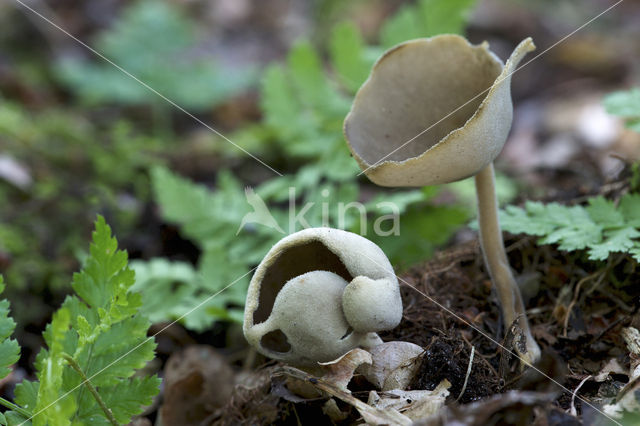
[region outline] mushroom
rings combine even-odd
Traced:
[[[390,187],[409,187],[433,185],[452,182],[475,176],[477,193],[480,239],[486,265],[500,299],[506,329],[516,321],[526,337],[526,347],[518,350],[526,363],[539,359],[540,351],[531,334],[519,289],[514,279],[506,256],[497,213],[493,161],[500,152],[505,142],[512,123],[513,111],[510,90],[511,75],[526,53],[536,48],[529,37],[518,45],[504,66],[498,57],[489,50],[487,42],[475,47],[462,37],[454,35],[441,35],[430,38],[408,41],[391,48],[376,62],[368,79],[359,90],[344,124],[344,133],[351,152],[368,178],[378,185]]]
[[[264,355],[296,366],[309,367],[336,359],[356,347],[371,348],[383,342],[376,332],[393,328],[401,321],[402,307],[398,282],[390,262],[379,247],[365,238],[349,232],[330,228],[310,228],[288,235],[272,247],[258,267],[249,285],[245,308],[243,331],[248,342]]]

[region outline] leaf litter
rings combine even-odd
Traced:
[[[422,349],[411,354],[409,363],[394,361],[377,370],[384,371],[382,378],[363,373],[376,364],[374,354],[358,349],[313,371],[303,371],[264,360],[260,356],[246,364],[227,403],[202,419],[202,424],[306,424],[321,420],[338,424],[410,424],[410,420],[423,425],[547,424],[551,425],[614,424],[600,413],[627,422],[629,414],[622,411],[640,411],[637,399],[640,357],[637,353],[635,334],[640,327],[640,288],[633,278],[638,272],[638,265],[629,253],[613,253],[604,261],[593,261],[580,253],[564,251],[554,245],[537,245],[535,236],[506,236],[509,260],[521,281],[534,335],[543,349],[543,359],[535,366],[552,380],[531,369],[521,371],[518,360],[500,346],[512,347],[518,340],[518,329],[504,335],[500,310],[481,260],[480,250],[476,241],[460,243],[439,253],[431,260],[402,275],[403,321],[396,329],[380,334],[385,342],[406,342]],[[400,368],[409,366],[412,377],[397,389],[385,388],[385,380]],[[411,417],[412,407],[423,405],[430,398],[440,399],[437,410]],[[469,324],[489,335],[492,341],[473,328]],[[439,306],[444,306],[460,318],[445,311]]]

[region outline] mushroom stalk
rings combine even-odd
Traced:
[[[526,340],[526,349],[518,351],[527,363],[532,363],[540,357],[540,350],[531,333],[525,311],[520,290],[513,276],[505,251],[498,215],[498,205],[495,187],[495,180],[493,162],[489,164],[475,175],[478,209],[479,236],[485,263],[500,300],[504,316],[505,330],[509,328],[516,320]]]

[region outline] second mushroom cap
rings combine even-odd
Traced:
[[[332,228],[311,228],[286,236],[270,250],[258,267],[249,285],[243,330],[248,342],[264,355],[296,365],[311,366],[332,360],[357,347],[371,347],[382,343],[376,332],[393,328],[401,321],[402,305],[397,278],[386,256],[376,244],[354,233]]]

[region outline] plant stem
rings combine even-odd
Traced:
[[[112,425],[119,426],[119,424],[115,418],[110,408],[108,408],[97,391],[88,378],[74,359],[70,355],[63,353],[62,355],[72,368],[82,377],[83,383],[87,388],[93,396],[96,401],[101,408]]]
[[[17,412],[21,415],[28,419],[32,417],[32,414],[26,410],[11,402],[1,397],[0,398],[0,405],[6,406],[5,407]]]
[[[530,363],[536,362],[540,355],[540,350],[530,331],[520,290],[513,276],[505,251],[498,215],[498,206],[495,188],[495,178],[493,164],[491,163],[475,175],[475,179],[478,205],[479,236],[485,263],[500,300],[504,319],[504,326],[507,331],[516,320],[526,339],[526,353],[519,350],[521,358]]]

